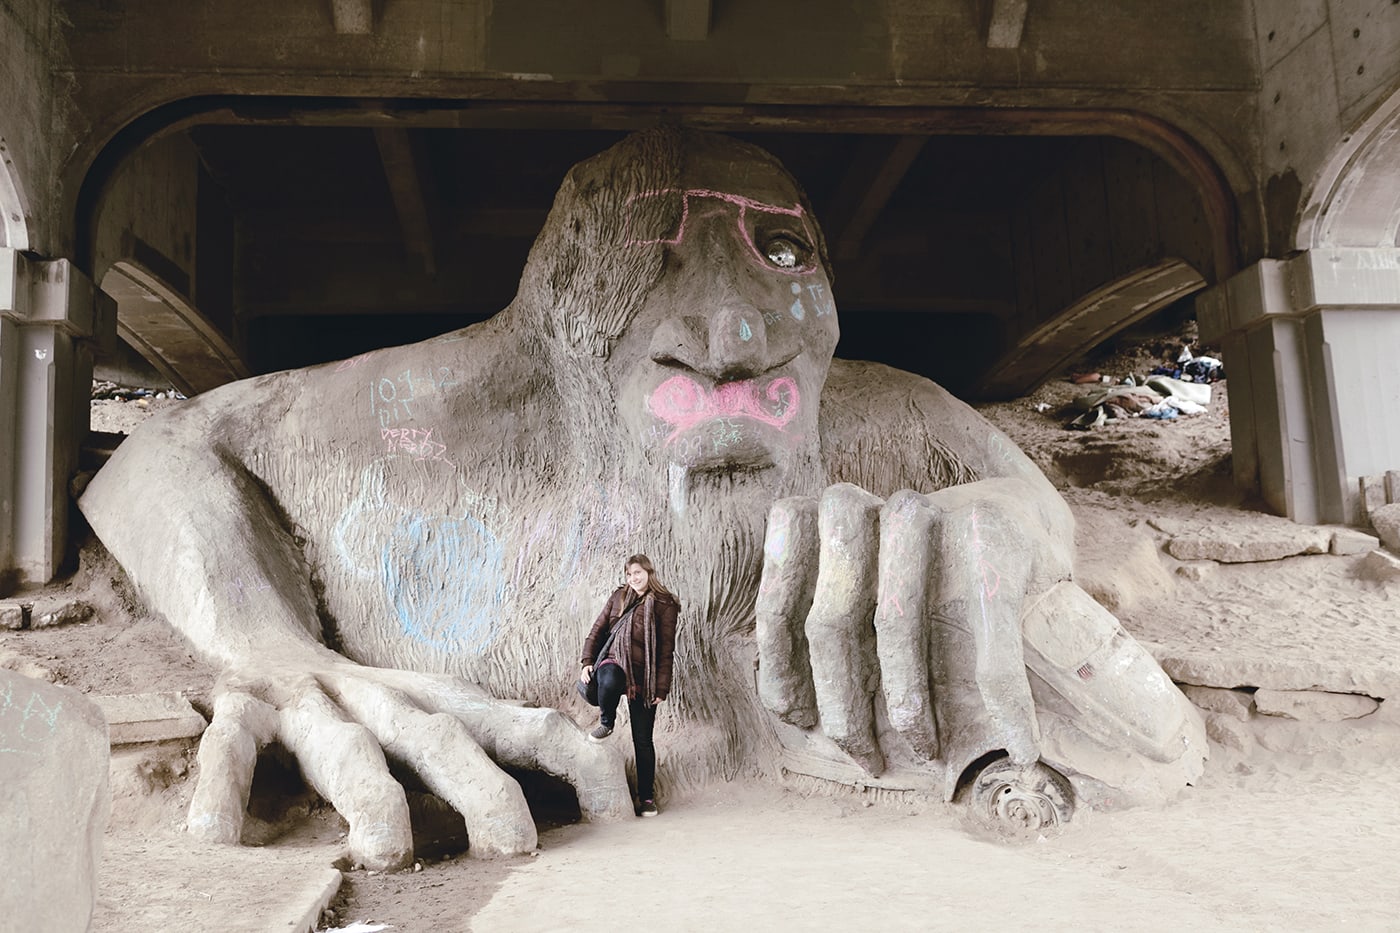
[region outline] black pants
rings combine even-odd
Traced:
[[[649,705],[642,699],[628,699],[629,718],[636,760],[637,784],[637,798],[644,801],[654,799],[654,785],[656,761],[653,737],[656,707]],[[596,669],[594,676],[598,678],[598,690],[601,724],[610,728],[614,726],[618,706],[626,691],[626,676],[621,667],[615,664],[604,664]]]

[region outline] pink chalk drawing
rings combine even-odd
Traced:
[[[386,441],[386,453],[395,453],[402,452],[412,454],[414,462],[429,461],[443,462],[453,466],[457,465],[446,457],[447,446],[432,439],[433,429],[401,428],[381,428],[381,438]]]
[[[260,592],[270,590],[272,585],[264,581],[250,584],[246,582],[239,576],[230,585],[235,597],[235,602],[241,605],[247,602],[249,592]]]
[[[982,540],[978,512],[974,509],[970,519],[972,543],[971,551],[978,559],[977,571],[981,581],[981,591],[979,595],[984,605],[984,616],[986,601],[996,598],[1002,580],[998,569],[986,560],[985,556],[992,548]]]
[[[370,353],[365,353],[340,361],[336,366],[333,371],[337,373],[345,371],[356,367],[367,361],[371,355]]]
[[[666,380],[653,391],[647,403],[652,414],[669,424],[673,429],[666,439],[667,444],[694,425],[714,419],[748,418],[781,429],[797,415],[800,405],[800,393],[795,380],[790,377],[779,377],[769,382],[762,392],[762,399],[753,379],[724,383],[712,389],[705,388],[687,376],[677,375]]]
[[[722,210],[722,204],[732,205],[736,210],[736,225],[742,239],[755,260],[766,269],[789,275],[806,275],[816,270],[817,264],[814,253],[804,260],[798,259],[797,264],[789,268],[776,265],[769,260],[755,243],[748,224],[749,214],[770,215],[773,219],[790,218],[799,224],[806,244],[817,242],[800,203],[788,208],[769,204],[739,195],[702,188],[681,189],[669,188],[641,192],[628,198],[625,204],[629,209],[625,234],[627,245],[678,245],[684,240],[691,215],[691,201],[697,199],[710,199],[720,202],[709,214]],[[672,236],[649,236],[633,229],[633,222],[638,213],[633,207],[635,202],[666,197],[679,197],[681,201],[681,217]],[[697,212],[696,216],[707,216]]]

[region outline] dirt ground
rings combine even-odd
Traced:
[[[410,931],[561,931],[616,924],[683,931],[759,927],[775,930],[879,929],[890,930],[1400,930],[1400,888],[1392,863],[1400,849],[1399,714],[1384,701],[1376,714],[1340,722],[1213,718],[1211,758],[1204,779],[1168,808],[1079,814],[1061,834],[1013,840],[992,837],[957,806],[922,797],[817,786],[810,778],[769,786],[721,784],[663,803],[661,817],[602,826],[546,821],[534,857],[492,863],[460,857],[423,858],[412,871],[394,874],[349,871],[322,928]],[[1174,559],[1162,547],[1173,524],[1270,528],[1272,519],[1232,490],[1225,386],[1217,384],[1207,413],[1167,422],[1127,419],[1086,431],[1068,430],[1069,400],[1086,389],[1058,379],[1027,398],[982,408],[1060,485],[1079,518],[1080,578],[1157,656],[1240,678],[1207,686],[1252,688],[1278,672],[1312,679],[1323,690],[1400,696],[1400,584],[1377,580],[1363,571],[1364,555],[1318,554],[1239,564]],[[275,879],[330,867],[344,841],[340,818],[284,780],[276,812],[258,813],[253,828],[266,848],[217,852],[193,846],[177,829],[192,786],[193,766],[176,756],[159,767],[135,761],[118,774],[94,930],[190,929],[196,903],[223,902],[246,923]],[[109,563],[89,559],[68,593],[110,593],[94,620],[57,629],[0,633],[0,662],[99,694],[182,690],[206,713],[215,673],[192,657],[161,622],[144,616]],[[1119,378],[1175,356],[1175,334],[1077,364]],[[95,419],[139,416],[113,399]],[[684,767],[662,750],[662,768]],[[1346,690],[1332,681],[1365,681]]]

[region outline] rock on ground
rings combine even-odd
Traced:
[[[0,859],[4,863],[5,882],[0,887],[0,927],[32,933],[68,933],[87,929],[94,910],[98,866],[108,810],[108,737],[106,721],[98,707],[75,690],[0,670],[0,815]]]

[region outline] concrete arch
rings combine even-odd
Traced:
[[[1298,250],[1326,247],[1400,247],[1400,90],[1396,90],[1358,127],[1345,137],[1316,178],[1301,212],[1295,243]]]
[[[192,395],[250,375],[247,366],[214,326],[173,288],[134,261],[119,261],[102,277],[101,288],[117,302],[117,333],[183,394]]]
[[[30,248],[30,239],[27,221],[28,206],[4,137],[0,134],[0,248],[26,250]]]
[[[1196,269],[1182,260],[1173,257],[1129,272],[1083,296],[1026,335],[999,360],[977,387],[977,396],[990,399],[1009,399],[1032,392],[1068,364],[1111,336],[1206,287],[1206,280]]]

